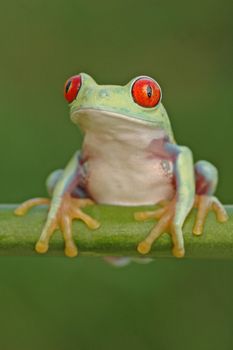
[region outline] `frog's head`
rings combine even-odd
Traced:
[[[165,135],[172,137],[172,133],[169,119],[167,115],[166,111],[161,102],[162,93],[159,84],[152,78],[145,76],[140,76],[131,80],[126,86],[108,85],[98,85],[88,74],[82,73],[72,77],[66,81],[64,89],[64,95],[70,106],[72,121],[85,129],[102,125],[106,128],[124,124],[133,125],[132,122],[140,127],[143,125],[165,131]],[[127,123],[122,122],[127,121]]]

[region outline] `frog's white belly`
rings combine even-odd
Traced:
[[[133,164],[117,162],[100,163],[97,159],[88,163],[88,191],[94,200],[99,203],[122,205],[135,205],[154,204],[165,199],[171,199],[174,193],[174,189],[169,176],[164,176],[164,171],[160,159],[156,159]]]
[[[96,202],[101,203],[119,205],[137,205],[154,204],[165,199],[171,199],[174,194],[174,186],[172,185],[173,167],[171,160],[161,158],[154,156],[143,150],[130,149],[130,153],[127,145],[122,144],[115,142],[106,142],[102,147],[104,151],[99,152],[98,145],[94,148],[89,149],[87,164],[87,174],[86,183],[88,192]]]

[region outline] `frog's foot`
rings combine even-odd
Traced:
[[[38,253],[45,253],[48,249],[49,242],[50,238],[56,229],[60,228],[64,238],[65,244],[65,255],[69,257],[77,256],[78,252],[78,249],[73,239],[72,230],[72,219],[79,219],[83,221],[90,229],[97,229],[101,224],[95,220],[88,215],[83,212],[80,208],[95,204],[92,200],[88,199],[82,199],[74,198],[69,194],[65,194],[63,198],[62,202],[58,210],[55,210],[55,215],[49,215],[48,219],[45,225],[41,235],[37,243],[35,248]],[[51,206],[51,211],[53,209]]]
[[[215,212],[217,220],[220,222],[225,222],[228,220],[228,216],[226,211],[224,207],[216,197],[207,195],[196,195],[195,200],[194,207],[198,208],[197,209],[197,214],[195,223],[193,229],[193,234],[197,235],[201,235],[202,234],[206,218],[209,211],[212,210]]]
[[[78,249],[73,239],[72,230],[72,219],[79,219],[83,221],[90,229],[94,229],[99,228],[100,224],[82,211],[80,208],[95,204],[92,200],[88,199],[82,199],[74,198],[69,194],[65,194],[60,205],[56,209],[55,206],[51,205],[48,218],[41,235],[37,243],[36,244],[35,248],[38,253],[43,253],[47,252],[49,245],[49,241],[55,230],[60,229],[63,235],[65,243],[65,254],[70,257],[75,257],[78,253]],[[49,199],[41,198],[39,199],[33,199],[25,202],[19,207],[15,211],[16,215],[24,215],[31,207],[42,204],[49,203]]]
[[[184,257],[184,248],[183,237],[181,228],[173,224],[173,219],[175,214],[176,198],[170,202],[159,203],[164,205],[163,207],[158,209],[154,211],[138,212],[134,214],[135,219],[139,221],[144,221],[150,219],[154,219],[158,220],[158,221],[147,237],[142,241],[138,245],[137,249],[139,253],[143,254],[147,254],[151,249],[151,247],[155,240],[159,238],[162,233],[168,232],[171,234],[173,242],[173,254],[177,257]]]

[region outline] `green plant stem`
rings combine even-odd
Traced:
[[[136,257],[141,256],[136,249],[138,243],[146,237],[150,230],[155,224],[154,220],[143,222],[136,222],[133,217],[133,212],[152,208],[150,207],[136,207],[138,208],[96,205],[91,207],[86,208],[85,212],[101,222],[101,227],[97,230],[90,230],[80,221],[73,222],[73,234],[81,255],[97,256],[95,255],[104,256],[112,255],[119,256],[129,256]],[[16,205],[0,205],[0,256],[26,256],[35,255],[34,246],[39,236],[46,219],[47,208],[45,206],[32,209],[28,214],[22,217],[18,217],[13,214]],[[195,215],[195,210],[190,214],[185,223],[183,232],[185,241],[186,257],[199,258],[233,259],[233,206],[225,206],[229,215],[229,221],[223,224],[217,222],[214,213],[209,213],[205,227],[204,234],[199,237],[193,235],[192,231]],[[169,234],[163,234],[153,246],[151,252],[145,256],[152,257],[172,257],[171,250],[171,240]],[[45,255],[48,256],[54,256],[63,255],[63,240],[60,232],[58,230],[52,237],[49,250]]]

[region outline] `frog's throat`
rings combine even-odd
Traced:
[[[163,124],[161,122],[149,120],[146,119],[134,114],[130,115],[123,114],[112,111],[104,110],[100,108],[91,108],[85,107],[87,108],[78,108],[71,110],[71,119],[75,124],[79,124],[80,123],[80,119],[85,115],[91,116],[95,114],[100,114],[111,117],[117,120],[121,119],[126,121],[145,125],[154,128],[163,128]]]

